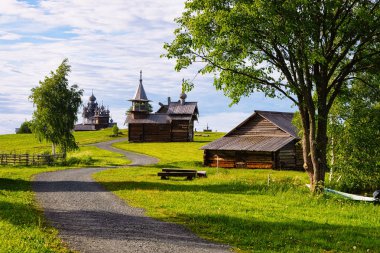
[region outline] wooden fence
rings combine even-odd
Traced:
[[[65,155],[61,154],[52,155],[48,154],[0,154],[0,165],[18,165],[22,166],[35,165],[51,165],[63,160]]]

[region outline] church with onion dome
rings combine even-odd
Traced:
[[[160,107],[157,112],[151,113],[151,107],[142,82],[142,73],[140,70],[140,81],[133,98],[129,100],[133,104],[129,110],[125,123],[128,127],[128,137],[130,142],[186,142],[193,141],[194,135],[194,121],[198,119],[199,110],[198,112],[197,102],[190,102],[186,101],[187,96],[185,93],[181,93],[178,101],[171,101],[169,96],[167,104],[159,103]]]
[[[96,100],[97,100],[93,93],[92,93],[86,106],[83,107],[83,109],[82,116],[83,120],[82,124],[79,124],[75,125],[74,130],[77,131],[92,131],[106,128],[111,127],[117,123],[114,123],[110,117],[110,110],[103,105],[99,105]]]

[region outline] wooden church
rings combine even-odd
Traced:
[[[204,166],[231,168],[271,169],[292,170],[303,170],[303,161],[302,150],[296,128],[292,123],[293,113],[262,111],[255,111],[252,115],[232,130],[223,137],[202,147],[204,151]]]
[[[198,119],[199,110],[198,112],[197,102],[186,102],[187,95],[183,93],[180,96],[180,100],[173,103],[169,97],[167,105],[159,103],[160,107],[158,111],[154,113],[149,112],[151,108],[149,104],[150,100],[148,99],[142,83],[142,73],[140,70],[140,81],[133,99],[130,99],[132,106],[129,110],[125,124],[128,126],[128,137],[130,142],[186,142],[193,141],[194,135],[194,121]]]

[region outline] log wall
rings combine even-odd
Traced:
[[[294,141],[276,152],[258,152],[236,151],[204,150],[204,165],[210,167],[233,168],[265,169],[292,170],[303,170],[303,164],[302,151],[299,145],[298,146]]]
[[[274,164],[273,161],[273,154],[270,152],[252,152],[230,151],[223,151],[205,150],[204,155],[204,165],[212,167],[233,168],[239,168],[262,169],[272,169]]]
[[[192,126],[189,121],[172,121],[172,124],[138,124],[136,123],[132,124],[128,124],[128,136],[130,142],[184,142],[193,141]]]
[[[283,147],[278,153],[278,168],[282,170],[303,170],[303,164],[302,149],[301,149],[299,144],[294,141]]]

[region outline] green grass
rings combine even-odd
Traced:
[[[306,188],[307,178],[306,173],[296,172],[261,170],[231,170],[201,167],[203,152],[197,149],[207,142],[219,136],[219,134],[213,134],[209,137],[197,137],[194,143],[119,143],[114,146],[128,150],[153,155],[161,160],[157,166],[133,168],[126,170],[108,170],[96,174],[95,179],[133,206],[144,208],[149,216],[163,220],[183,224],[202,237],[231,245],[236,251],[251,252],[380,252],[380,223],[379,219],[380,207],[372,204],[354,202],[327,195],[320,197],[312,196]],[[164,167],[197,168],[207,170],[208,178],[189,181],[179,178],[161,180],[156,173]],[[268,186],[268,174],[271,178]]]
[[[38,208],[35,201],[35,195],[31,188],[30,180],[32,176],[38,173],[56,170],[61,168],[23,168],[25,167],[14,168],[0,167],[0,252],[70,252],[61,242],[57,236],[57,231],[46,225],[41,212]]]
[[[32,153],[40,153],[51,150],[51,144],[44,142],[40,143],[36,138],[34,134],[9,134],[7,135],[0,135],[0,153]],[[93,143],[111,140],[116,138],[111,136],[112,134],[112,128],[104,129],[103,130],[87,132],[88,131],[80,132],[74,132],[75,139],[79,146],[81,146]],[[126,130],[121,130],[124,134],[119,137],[127,137]]]
[[[94,146],[83,146],[77,151],[71,152],[68,154],[67,161],[68,165],[73,166],[77,166],[86,167],[90,166],[94,167],[107,166],[121,166],[129,164],[130,162],[125,156],[120,154],[98,148]]]
[[[86,146],[86,144],[114,139],[111,135],[111,130],[107,130],[92,132],[81,132],[75,133],[76,139],[80,145],[80,150],[68,153],[68,162],[71,167],[22,167],[0,166],[0,252],[71,252],[61,242],[57,236],[58,232],[46,224],[44,218],[35,201],[35,195],[31,188],[31,182],[33,175],[44,172],[79,167],[114,166],[130,163],[122,155],[100,149],[94,146]],[[46,150],[50,150],[50,146],[38,143],[33,135],[0,135],[0,150],[7,152],[15,152],[19,153],[36,151],[36,153]]]

